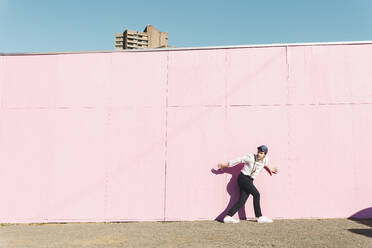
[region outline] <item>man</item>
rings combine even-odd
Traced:
[[[277,174],[279,169],[275,168],[270,168],[268,165],[268,159],[267,154],[268,150],[267,146],[263,145],[258,147],[257,148],[257,154],[249,154],[245,156],[232,160],[226,163],[222,163],[218,164],[218,168],[222,169],[236,165],[244,162],[244,166],[238,178],[238,183],[240,191],[240,197],[238,201],[227,213],[224,219],[223,218],[224,223],[239,223],[239,220],[233,218],[234,214],[242,207],[243,207],[248,198],[249,194],[252,194],[253,198],[254,208],[256,218],[258,223],[270,223],[274,221],[264,216],[262,216],[260,204],[260,194],[254,185],[253,182],[263,168],[265,168],[272,176],[272,173]]]

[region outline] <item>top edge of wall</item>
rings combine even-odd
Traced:
[[[40,55],[53,55],[76,54],[80,54],[103,53],[118,53],[149,52],[158,52],[171,51],[206,50],[230,49],[247,48],[255,48],[278,47],[285,47],[308,46],[319,46],[342,45],[365,45],[372,44],[372,41],[349,41],[347,42],[341,41],[339,42],[325,42],[303,43],[288,43],[266,44],[243,45],[221,46],[197,47],[168,48],[146,49],[122,50],[108,50],[86,51],[81,51],[59,52],[47,52],[25,53],[0,53],[0,56],[17,56]]]

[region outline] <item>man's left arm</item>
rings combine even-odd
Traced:
[[[277,174],[279,172],[277,168],[271,168],[270,166],[266,165],[264,167],[268,173],[272,176],[272,174]]]

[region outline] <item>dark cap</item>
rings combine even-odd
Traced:
[[[266,155],[268,151],[268,147],[264,145],[260,145],[262,146],[257,147],[258,150],[264,152]]]

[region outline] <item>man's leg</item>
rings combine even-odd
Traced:
[[[253,180],[248,178],[248,180],[244,180],[243,183],[244,190],[253,196],[253,203],[254,207],[255,215],[258,219],[256,220],[260,223],[269,223],[273,222],[272,220],[264,216],[262,216],[260,204],[260,194],[256,187],[254,186],[253,181]]]
[[[232,217],[245,203],[246,202],[249,195],[241,187],[240,190],[240,196],[238,202],[236,202],[232,208],[227,212],[227,216],[228,215]]]
[[[262,216],[262,214],[260,204],[260,194],[256,187],[253,185],[253,181],[252,184],[252,189],[251,193],[253,197],[253,203],[254,207],[255,215],[257,218]]]
[[[245,180],[242,180],[240,184],[241,184],[241,188],[249,194],[252,194],[253,198],[253,202],[255,214],[256,217],[258,217],[262,216],[260,204],[260,194],[256,187],[254,186],[253,181],[253,180],[247,177],[246,176]]]

